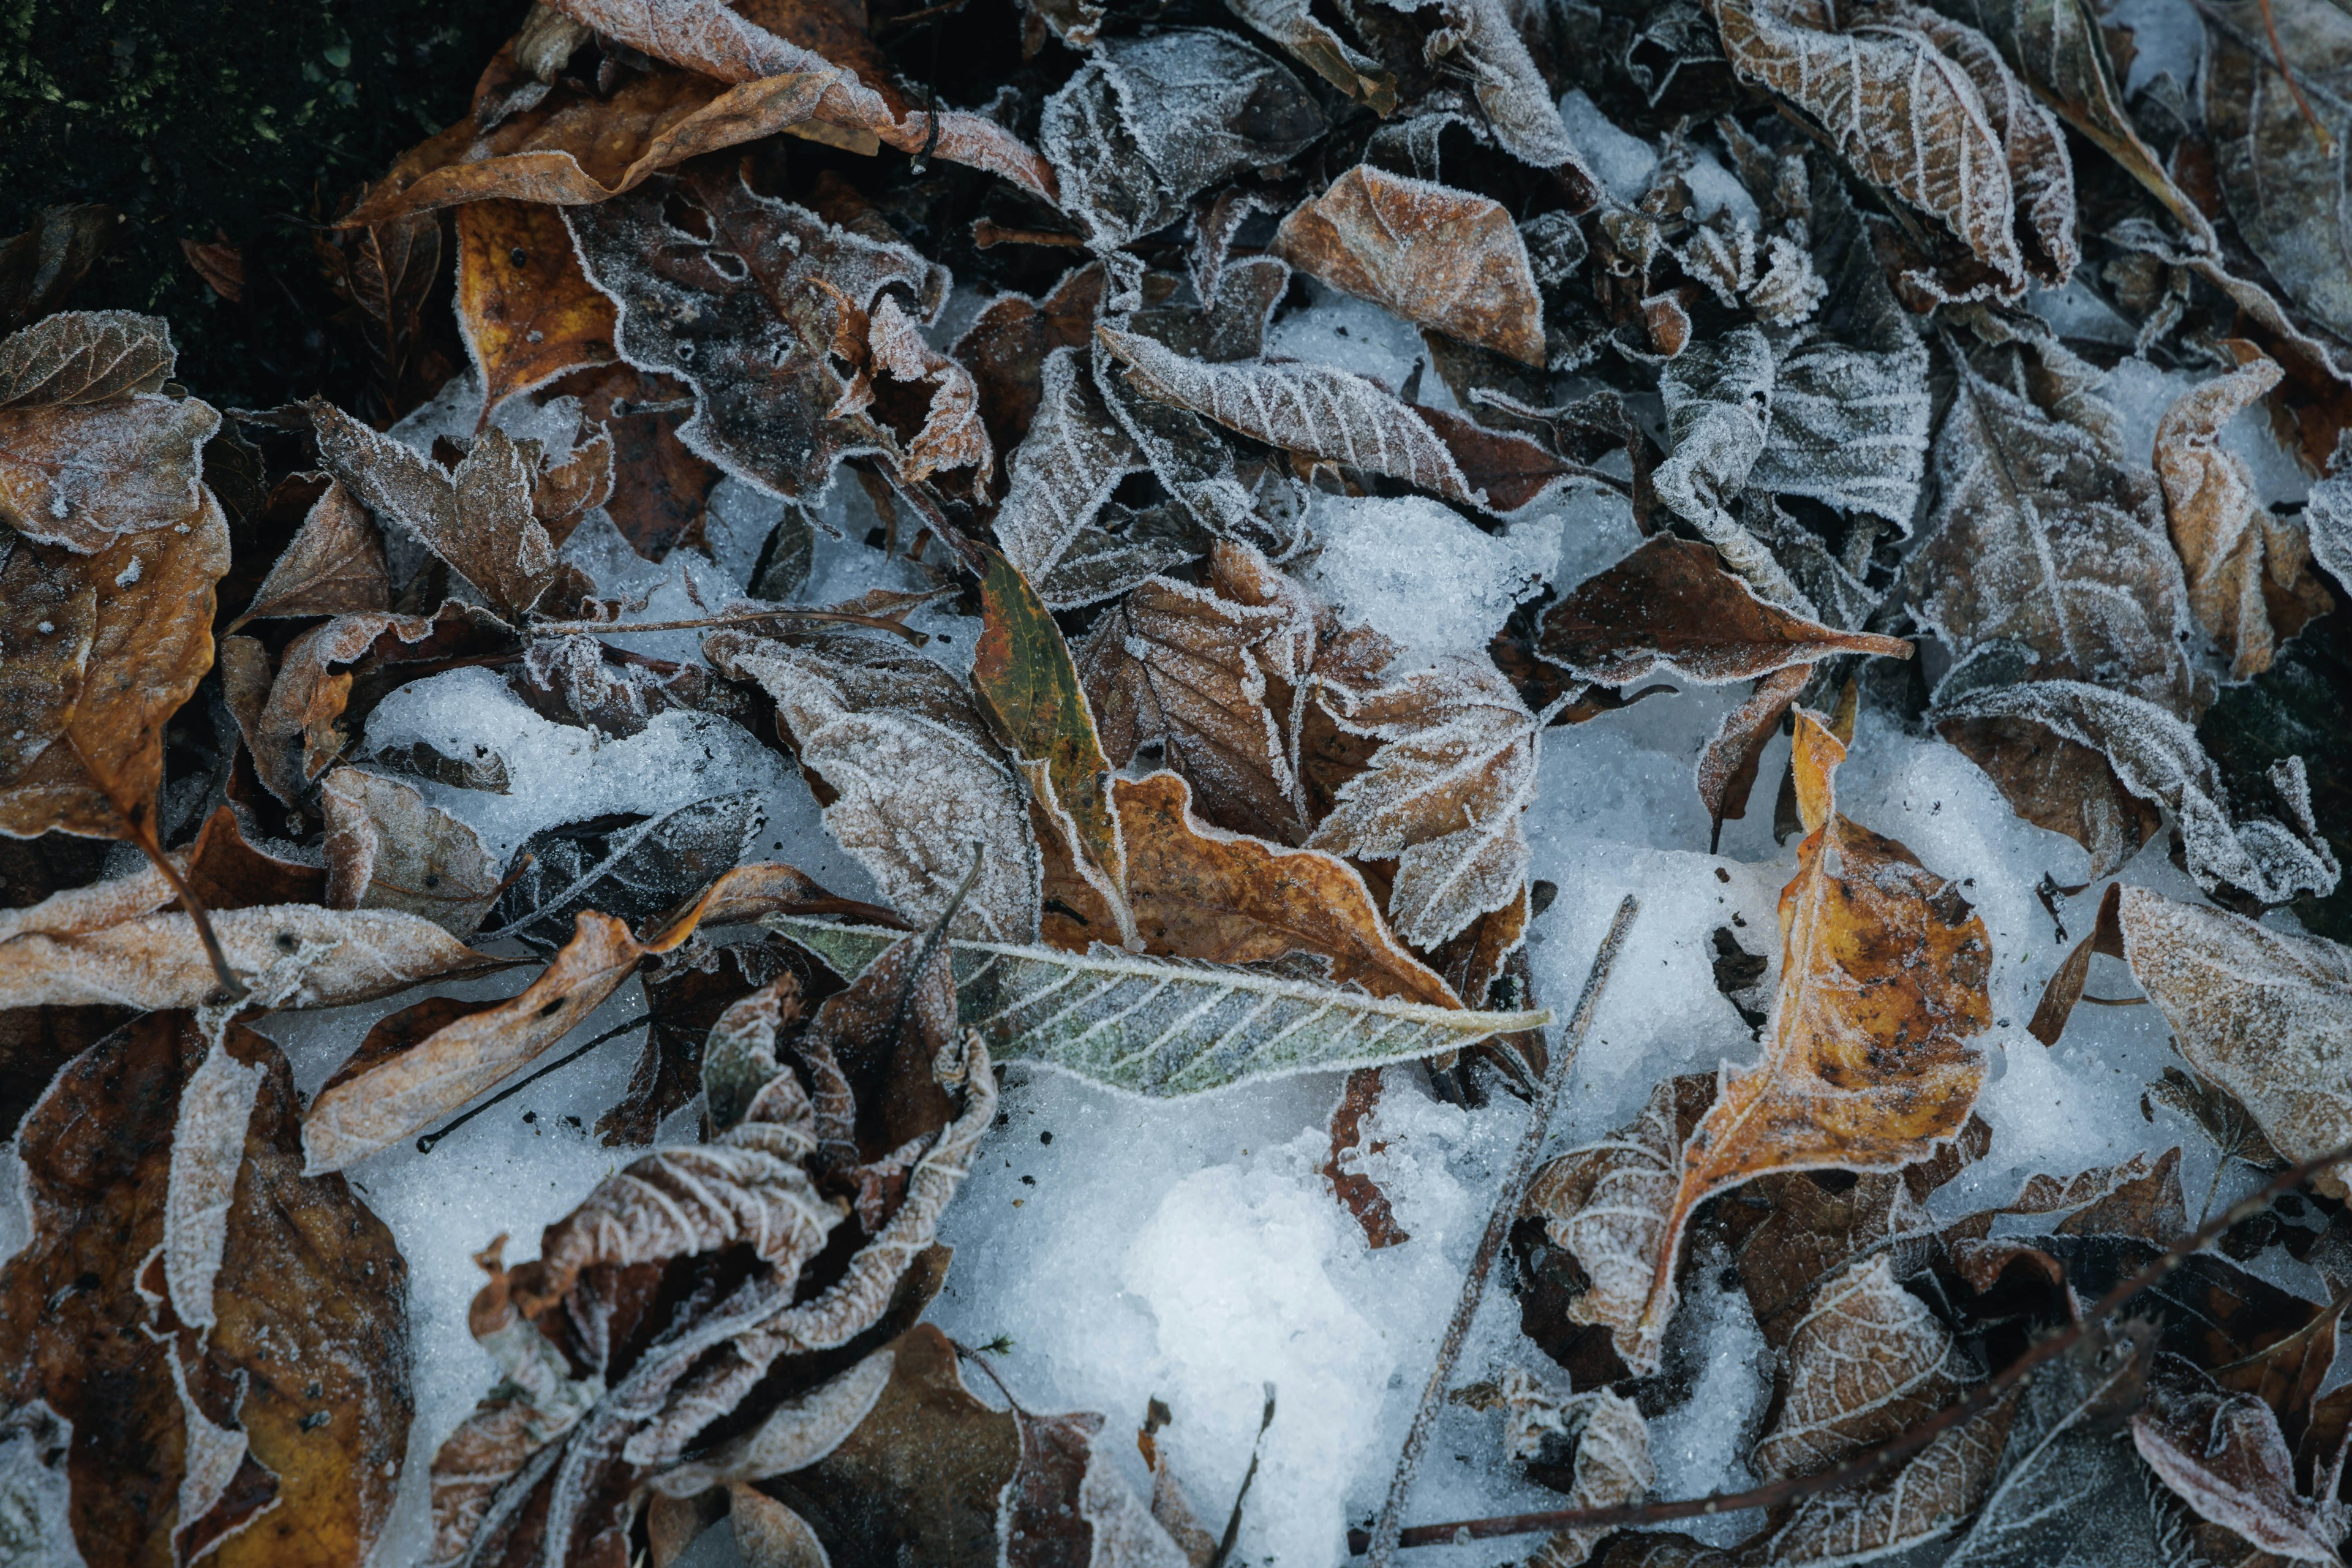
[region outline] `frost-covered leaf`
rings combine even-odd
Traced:
[[[907,444],[902,477],[909,482],[920,481],[939,469],[972,468],[974,490],[984,485],[993,469],[995,454],[979,412],[979,393],[971,374],[957,362],[929,347],[914,321],[890,294],[881,295],[869,318],[866,344],[875,364],[901,383],[929,383],[933,387],[921,425]]]
[[[1480,915],[1509,904],[1525,884],[1529,855],[1520,819],[1534,797],[1536,779],[1535,722],[1507,679],[1483,657],[1453,656],[1426,670],[1380,685],[1319,682],[1314,699],[1345,732],[1379,741],[1370,766],[1345,783],[1307,844],[1359,860],[1397,860],[1387,911],[1400,937],[1426,952],[1450,940]]]
[[[1709,685],[1752,679],[1844,653],[1908,658],[1911,646],[1900,638],[1833,630],[1759,598],[1748,584],[1724,569],[1714,547],[1662,533],[1645,542],[1608,570],[1587,580],[1545,613],[1537,652],[1584,680],[1622,687],[1663,670]]]
[[[347,225],[373,225],[443,206],[494,201],[540,207],[598,203],[635,188],[654,174],[704,153],[759,140],[809,120],[844,75],[818,60],[808,68],[767,75],[730,87],[688,69],[633,73],[608,95],[590,95],[560,84],[529,107],[482,128],[475,121],[462,121],[408,153],[341,220]],[[541,220],[561,234],[561,221],[550,214]]]
[[[320,1089],[304,1119],[303,1144],[311,1171],[332,1171],[425,1130],[546,1050],[583,1020],[633,973],[646,951],[622,922],[591,911],[579,917],[573,937],[533,983],[510,999],[472,1005],[405,1047],[378,1054],[364,1045]],[[442,934],[417,917],[360,914],[339,917],[350,921],[404,920]]]
[[[1772,346],[1760,329],[1743,325],[1675,356],[1661,374],[1659,386],[1665,411],[1669,454],[1650,477],[1658,500],[1721,551],[1725,563],[1769,599],[1798,607],[1811,607],[1781,565],[1729,510],[1765,450],[1772,418],[1775,365]]]
[[[2130,1417],[2135,1449],[2172,1491],[2201,1517],[2290,1562],[2338,1563],[2337,1544],[2352,1526],[2352,1517],[2333,1495],[2315,1500],[2298,1495],[2294,1459],[2272,1407],[2250,1393],[2227,1393],[2193,1364],[2169,1353],[2158,1358],[2148,1383],[2147,1403]]]
[[[498,936],[519,935],[540,945],[551,945],[573,919],[588,908],[640,927],[736,867],[751,848],[766,817],[756,792],[740,791],[710,796],[644,818],[562,825],[532,836],[516,853],[511,880],[504,884],[490,917]]]
[[[1926,388],[1928,359],[1925,347],[1914,341],[1874,351],[1817,336],[1781,351],[1776,366],[1766,442],[1748,474],[1750,484],[1777,494],[1804,496],[1847,511],[1870,515],[1908,531],[1916,508],[1928,448],[1930,406]]]
[[[2352,1139],[2352,1090],[2336,1065],[2352,1047],[2352,953],[2326,939],[2273,931],[2241,915],[2169,900],[2145,889],[2125,888],[2117,909],[2123,950],[2135,977],[2162,1010],[2178,1048],[2194,1070],[2243,1104],[2278,1153],[2294,1162],[2315,1157]]]
[[[2165,412],[2157,427],[2154,457],[2173,542],[2186,573],[2189,605],[2229,662],[2231,679],[2246,680],[2270,668],[2277,643],[2296,635],[2306,622],[2333,606],[2333,597],[2310,576],[2310,544],[2302,526],[2275,520],[2256,497],[2252,472],[2243,458],[2220,447],[2221,427],[2279,383],[2282,374],[2274,361],[2257,358],[2183,395]]]
[[[1045,594],[1057,568],[1101,510],[1120,479],[1144,467],[1140,451],[1102,405],[1084,348],[1055,348],[1045,359],[1040,380],[1040,397],[1027,434],[1007,460],[1012,481],[992,526],[1007,560]]]
[[[1934,454],[1935,504],[1908,569],[1916,615],[1950,647],[1956,664],[1938,685],[1939,699],[2005,679],[2094,682],[2192,719],[2210,697],[2182,647],[2191,623],[2180,565],[2164,532],[2156,489],[2142,473],[2119,467],[2082,428],[2055,420],[2024,398],[1962,367],[1954,405],[1937,437]]]
[[[326,823],[327,903],[335,909],[393,909],[429,919],[460,941],[473,934],[500,890],[497,866],[473,829],[429,803],[411,784],[346,767],[327,776],[320,798]]]
[[[391,607],[391,587],[382,539],[362,506],[341,483],[331,482],[305,516],[304,521],[231,629],[253,620],[387,610]]]
[[[1297,587],[1246,546],[1220,542],[1212,553],[1208,582],[1201,587],[1161,577],[1147,582],[1106,613],[1074,650],[1108,762],[1124,767],[1147,742],[1162,745],[1166,761],[1192,784],[1202,815],[1215,824],[1278,842],[1292,841],[1302,831],[1304,810],[1286,741],[1286,693],[1304,680],[1312,650],[1313,617]]]
[[[558,208],[533,201],[492,199],[466,202],[453,216],[457,246],[457,315],[467,349],[482,374],[484,409],[496,410],[509,398],[581,367],[609,365],[617,360],[615,308],[588,281]],[[638,78],[620,89],[625,93],[652,78]]]
[[[1283,47],[1291,56],[1352,99],[1384,118],[1394,111],[1398,102],[1395,77],[1377,61],[1362,53],[1312,15],[1309,0],[1227,0],[1228,10],[1255,31]]]
[[[1758,1445],[1753,1461],[1759,1474],[1771,1479],[1817,1474],[1907,1429],[1948,1403],[1969,1379],[1965,1363],[1956,1358],[1951,1331],[1916,1298],[1899,1285],[1887,1255],[1882,1252],[1824,1279],[1790,1333],[1790,1382],[1778,1417]]]
[[[1937,1227],[1922,1201],[1933,1192],[1921,1162],[1898,1173],[1877,1173],[1856,1175],[1850,1186],[1834,1175],[1827,1187],[1810,1172],[1759,1177],[1750,1194],[1769,1203],[1772,1211],[1740,1247],[1738,1267],[1751,1311],[1768,1343],[1784,1347],[1812,1305],[1823,1281],[1874,1258],[1885,1257],[1895,1279],[1907,1279],[1937,1259]],[[1990,1141],[1990,1130],[1979,1121],[1938,1152],[1937,1159],[1956,1169]]]
[[[1647,1424],[1634,1402],[1603,1387],[1559,1400],[1521,1370],[1514,1367],[1503,1375],[1502,1396],[1507,1410],[1504,1442],[1507,1454],[1516,1459],[1542,1459],[1556,1474],[1571,1445],[1566,1506],[1572,1508],[1607,1508],[1640,1501],[1656,1481]],[[1580,1568],[1612,1527],[1576,1526],[1552,1533],[1529,1557],[1530,1568]]]
[[[947,273],[908,248],[832,226],[803,207],[755,194],[735,174],[698,171],[680,176],[661,175],[614,202],[567,210],[566,218],[590,278],[619,310],[618,348],[629,363],[686,381],[696,397],[696,414],[677,433],[688,447],[747,482],[788,500],[818,494],[842,458],[866,452],[902,458],[891,431],[863,412],[832,416],[848,387],[827,357],[848,311],[869,312],[886,287],[904,289],[923,319],[935,317],[948,289]]]
[[[164,770],[164,728],[212,665],[215,587],[230,565],[229,530],[218,502],[205,489],[202,508],[186,520],[186,529],[131,534],[94,553],[79,554],[15,538],[0,542],[9,557],[0,567],[0,588],[6,595],[5,645],[0,645],[0,689],[17,698],[0,753],[0,834],[28,838],[55,829],[104,838],[152,836],[153,801]]]
[[[278,961],[306,950],[299,984],[276,1005],[295,1007],[333,1006],[388,994],[425,979],[474,971],[492,962],[465,947],[429,920],[394,910],[333,910],[307,904],[268,905],[215,914],[211,922],[231,968],[247,976],[261,975]],[[119,1005],[143,1011],[198,1007],[213,997],[220,985],[190,914],[153,913],[74,936],[26,933],[0,943],[0,1007]]]
[[[1786,1523],[1770,1539],[1767,1563],[1773,1568],[1836,1568],[1905,1551],[1946,1536],[1978,1507],[1992,1482],[2013,1417],[2013,1402],[2002,1401],[1937,1437],[1916,1456],[1854,1489],[1816,1494],[1801,1501]]]
[[[2127,1322],[2116,1329],[2095,1324],[2074,1348],[2034,1372],[2016,1399],[1998,1472],[1974,1522],[1946,1561],[1954,1568],[2022,1568],[2068,1560],[2096,1568],[2167,1561],[2164,1541],[2171,1533],[2163,1489],[2136,1457],[2117,1426],[2137,1402],[2148,1373],[2154,1325]]]
[[[951,946],[961,1020],[982,1033],[1003,1059],[1031,1061],[1127,1092],[1158,1098],[1228,1088],[1262,1078],[1429,1056],[1540,1024],[1549,1014],[1476,1012],[1383,998],[1364,991],[1288,978],[1265,967],[1129,957],[1097,949],[1088,954],[956,941]],[[897,933],[778,916],[768,922],[844,973],[855,973],[897,939]]]
[[[1114,249],[1181,217],[1192,196],[1240,171],[1285,163],[1319,139],[1328,127],[1322,107],[1291,71],[1270,56],[1228,33],[1195,28],[1172,28],[1145,37],[1110,39],[1045,103],[1040,143],[1058,179],[1062,205],[1086,226],[1089,245],[1099,251]]]
[[[1722,822],[1743,817],[1764,750],[1812,674],[1811,665],[1794,664],[1759,679],[1750,695],[1725,716],[1702,752],[1696,773],[1700,802],[1708,811],[1711,826],[1710,853],[1719,848]]]
[[[1029,825],[1026,790],[983,723],[964,687],[931,660],[866,639],[835,636],[797,647],[725,631],[708,637],[705,648],[714,666],[732,678],[755,681],[771,695],[804,764],[823,777],[836,797],[824,809],[828,830],[868,868],[887,896],[912,920],[936,917],[972,864],[976,844],[984,853],[979,881],[956,917],[955,931],[969,936],[1027,941],[1037,933],[1040,904],[1038,851]]]
[[[1441,73],[1467,77],[1488,131],[1511,155],[1534,167],[1559,172],[1581,209],[1601,188],[1567,131],[1552,88],[1536,64],[1520,32],[1517,13],[1502,0],[1381,0],[1382,4],[1410,13],[1434,7],[1436,26],[1429,29],[1423,44],[1424,61]]]
[[[1286,217],[1275,239],[1275,252],[1313,277],[1421,325],[1538,365],[1544,363],[1543,311],[1523,240],[1507,208],[1487,197],[1359,164]]]
[[[862,134],[908,153],[945,159],[1001,175],[1049,200],[1055,195],[1052,174],[1032,151],[986,115],[911,106],[860,25],[815,5],[803,13],[835,59],[768,30],[745,12],[714,0],[562,0],[555,8],[627,47],[726,83],[743,84],[764,79],[837,71],[813,112],[846,133],[853,143]],[[788,29],[795,20],[793,7],[778,6],[776,20]]]
[[[980,392],[982,418],[998,449],[1011,455],[1024,441],[1042,403],[1045,367],[1059,348],[1084,348],[1089,343],[1108,280],[1103,264],[1092,262],[1067,271],[1041,300],[1018,293],[1000,294],[991,300],[957,339],[951,351],[955,358],[971,369]]]
[[[555,583],[555,547],[533,510],[531,465],[511,439],[495,426],[483,430],[453,473],[398,441],[380,434],[321,400],[308,405],[321,462],[379,521],[404,529],[481,593],[488,604],[510,623],[518,622]]]
[[[1968,73],[1939,51],[1931,38],[1912,26],[1865,21],[1847,33],[1812,25],[1803,7],[1738,0],[1712,0],[1707,8],[1717,24],[1725,52],[1739,78],[1777,93],[1807,113],[1864,180],[1894,192],[1947,228],[1991,274],[1997,290],[2011,298],[2022,292],[2027,274],[2013,226],[2015,198],[2007,150]]]
[[[2241,800],[2227,787],[2189,726],[2153,703],[2079,681],[2050,680],[1977,690],[1938,710],[1938,722],[1980,732],[1979,725],[2006,725],[2016,744],[2033,746],[2053,738],[2104,760],[2117,787],[2130,796],[2170,811],[2183,838],[2187,868],[2207,890],[2232,889],[2264,905],[2283,904],[2305,891],[2324,894],[2336,886],[2340,873],[2332,848],[2313,820],[2309,788],[2300,756],[2275,763],[2264,780],[2268,800]],[[1987,772],[2005,788],[2020,778],[2055,780],[2062,788],[2081,775],[2078,769],[2029,775],[1991,765]]]
[[[1916,0],[1878,0],[1866,13],[1871,24],[1909,27],[1928,38],[1947,59],[1958,67],[1977,90],[1986,122],[2005,152],[2015,202],[2014,234],[2023,265],[2038,282],[2052,288],[2064,287],[2078,262],[2075,184],[2069,156],[2056,119],[2015,76],[1992,42],[1982,32]]]
[[[1188,359],[1148,338],[1105,325],[1097,339],[1121,363],[1131,384],[1149,397],[1199,414],[1252,438],[1306,457],[1395,479],[1458,502],[1484,509],[1489,504],[1485,493],[1473,489],[1447,447],[1415,411],[1363,377],[1326,365],[1296,362],[1220,365]]]
[[[175,368],[176,355],[168,323],[155,317],[118,310],[61,312],[47,316],[0,342],[0,410],[33,410],[105,402],[124,396],[159,394]]]
[[[2162,826],[2161,806],[2126,788],[2098,747],[2050,728],[2021,703],[2014,712],[1993,693],[1988,707],[1966,698],[1937,721],[1937,731],[1986,773],[2021,818],[2075,839],[2089,854],[2089,876],[2109,876],[2129,860]],[[2010,694],[2021,698],[2025,688]]]
[[[1812,1169],[1895,1170],[1959,1132],[1985,1073],[1984,1057],[1965,1041],[1990,1023],[1990,940],[1955,887],[1925,869],[1907,850],[1836,814],[1832,780],[1846,749],[1810,713],[1800,709],[1791,763],[1799,810],[1809,833],[1799,851],[1799,870],[1781,894],[1782,973],[1763,1060],[1746,1071],[1726,1071],[1718,1095],[1685,1140],[1675,1141],[1673,1100],[1654,1099],[1640,1137],[1559,1169],[1559,1190],[1546,1200],[1554,1232],[1578,1257],[1595,1287],[1570,1308],[1580,1321],[1610,1325],[1620,1354],[1636,1372],[1655,1369],[1675,1297],[1675,1273],[1684,1222],[1705,1197],[1762,1173]],[[1628,1190],[1604,1201],[1596,1188],[1605,1179]],[[1580,1228],[1583,1208],[1600,1211]]]
[[[2200,74],[2201,104],[2216,164],[2213,178],[2246,242],[2291,299],[2334,333],[2352,332],[2352,270],[2340,240],[2348,193],[2336,148],[2351,130],[2345,106],[2352,81],[2352,18],[2322,0],[2273,0],[2267,9],[2242,0],[2216,7],[2205,29],[2206,67]],[[2304,89],[2300,98],[2274,66],[2269,44],[2273,38]],[[2326,132],[2306,117],[2315,111]]]
[[[184,1095],[209,1047],[184,1014],[159,1013],[113,1034],[67,1067],[24,1124],[16,1146],[24,1162],[31,1236],[0,1274],[0,1381],[11,1406],[43,1401],[72,1432],[60,1461],[73,1536],[28,1562],[169,1562],[173,1546],[233,1568],[285,1563],[360,1568],[388,1524],[412,1410],[405,1267],[389,1232],[338,1177],[303,1176],[296,1146],[297,1100],[284,1058],[260,1036],[232,1028],[223,1047],[250,1091],[216,1128],[187,1125]],[[226,1206],[207,1211],[216,1239],[204,1294],[211,1322],[202,1333],[180,1321],[151,1261],[180,1238],[167,1204],[177,1142],[184,1135],[226,1153]],[[300,1522],[292,1548],[274,1527],[246,1528],[256,1516]]]

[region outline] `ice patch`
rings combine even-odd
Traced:
[[[1318,495],[1307,517],[1321,549],[1301,570],[1302,579],[1335,606],[1347,625],[1370,625],[1422,664],[1452,653],[1473,654],[1483,650],[1518,601],[1537,592],[1559,557],[1563,521],[1557,513],[1531,518],[1500,538],[1485,532],[1444,504],[1425,498],[1350,498]],[[1441,562],[1447,572],[1440,578],[1431,569]]]
[[[1616,201],[1630,205],[1644,193],[1659,158],[1654,147],[1614,125],[1581,89],[1572,89],[1560,100],[1559,110],[1570,135],[1591,170]]]

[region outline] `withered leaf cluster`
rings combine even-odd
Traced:
[[[2197,82],[2134,70],[2130,26],[2078,0],[541,0],[480,75],[468,110],[336,207],[315,241],[368,373],[368,396],[220,412],[182,384],[167,323],[132,311],[57,310],[105,237],[94,217],[11,240],[0,350],[0,1094],[30,1226],[0,1273],[0,1558],[98,1563],[366,1563],[415,1517],[432,1563],[667,1568],[722,1519],[747,1563],[1209,1568],[1238,1559],[1192,1510],[1147,1420],[1139,1500],[1094,1414],[1035,1415],[924,1316],[949,1278],[940,1225],[1026,1064],[1148,1100],[1320,1071],[1339,1094],[1324,1174],[1369,1247],[1411,1241],[1365,1159],[1386,1076],[1413,1070],[1474,1117],[1535,1089],[1562,1047],[1529,948],[1552,897],[1528,822],[1573,725],[1723,686],[1687,776],[1715,841],[1766,784],[1784,858],[1777,948],[1716,933],[1717,985],[1755,1026],[1753,1061],[1660,1075],[1626,1124],[1551,1154],[1507,1222],[1524,1352],[1454,1400],[1499,1413],[1504,1466],[1561,1495],[1541,1566],[2337,1563],[2352,1403],[2332,1371],[2352,1259],[2352,968],[2338,859],[2352,833],[2340,601],[2352,562],[2352,270],[2340,151],[2352,131],[2352,17],[2326,0],[2202,2]],[[467,1329],[497,1375],[456,1428],[418,1443],[407,1266],[363,1184],[602,1039],[642,1032],[627,1089],[594,1125],[614,1162],[516,1265],[487,1233]],[[1976,1105],[2005,1052],[2059,1048],[2080,1004],[2145,1003],[2179,1053],[2143,1105],[2195,1126],[2213,1182],[2295,1168],[2297,1205],[2185,1253],[2122,1314],[2084,1314],[2196,1226],[2179,1150],[2020,1173]],[[1969,767],[2088,877],[2042,900],[2097,911],[2024,1022],[1970,878],[1844,814],[1836,779],[1895,731]],[[460,687],[509,699],[593,754],[688,721],[803,785],[826,840],[795,845],[762,787],[517,821],[530,758],[382,722]],[[1703,1540],[1639,1513],[1662,1484],[1649,1424],[1693,1399],[1697,1297],[1740,1296],[1773,1389],[1737,1456],[1762,1489]],[[1439,637],[1471,543],[1517,552],[1563,544],[1467,637]],[[1381,614],[1330,585],[1367,563],[1342,521],[1380,507],[1421,529],[1381,570],[1427,613]],[[184,248],[224,303],[246,288],[226,238]],[[838,850],[871,887],[847,898],[796,868]]]

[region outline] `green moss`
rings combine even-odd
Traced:
[[[44,205],[103,201],[125,215],[106,255],[68,303],[149,310],[169,317],[183,349],[183,377],[217,401],[266,402],[317,392],[349,399],[367,373],[357,343],[341,342],[326,323],[337,308],[312,259],[310,227],[406,148],[465,113],[478,72],[523,15],[520,0],[487,5],[432,0],[0,0],[0,235],[25,230]],[[242,306],[218,300],[188,267],[180,240],[211,241],[218,229],[245,248],[248,280]]]

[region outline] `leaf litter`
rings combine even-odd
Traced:
[[[333,210],[317,251],[349,304],[365,387],[277,409],[217,410],[182,383],[167,322],[47,299],[0,348],[0,1050],[13,1132],[0,1311],[0,1542],[29,1561],[550,1564],[1489,1563],[1721,1564],[2336,1562],[2352,1522],[2336,1320],[2352,1288],[2344,607],[2352,289],[2336,232],[2352,33],[2328,6],[1675,0],[1638,17],[1580,2],[1180,5],[564,0],[534,7],[452,124]],[[224,300],[223,240],[183,247]]]

